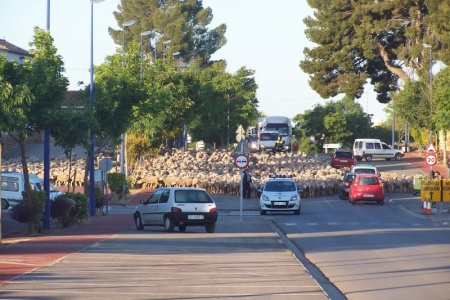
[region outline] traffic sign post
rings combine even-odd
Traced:
[[[426,148],[426,162],[430,167],[430,173],[429,178],[430,180],[433,179],[433,173],[432,166],[434,166],[435,165],[437,161],[436,150],[434,145],[430,140],[430,142]],[[430,156],[434,154],[434,158]]]
[[[240,169],[240,221],[242,221],[243,201],[243,169],[245,169],[249,164],[249,160],[246,154],[239,154],[235,157],[234,161],[234,165],[238,168]]]

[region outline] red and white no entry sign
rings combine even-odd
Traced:
[[[234,161],[234,164],[237,168],[242,169],[246,168],[248,166],[249,162],[248,157],[244,154],[240,154],[238,155],[237,155]]]
[[[425,158],[425,162],[430,166],[434,166],[437,162],[437,158],[435,154],[431,152],[427,153],[427,154]]]

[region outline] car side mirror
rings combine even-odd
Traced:
[[[140,200],[140,204],[145,204],[145,200]]]

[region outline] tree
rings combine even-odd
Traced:
[[[64,71],[64,65],[62,60],[53,44],[53,40],[49,32],[36,27],[34,31],[34,38],[30,45],[32,58],[26,58],[24,65],[16,62],[8,62],[4,56],[0,57],[0,76],[2,83],[7,89],[2,93],[0,119],[2,130],[8,132],[11,137],[16,140],[20,147],[22,164],[25,180],[25,194],[24,199],[25,203],[33,201],[30,185],[25,146],[26,138],[31,134],[49,128],[51,119],[55,112],[60,108],[68,86],[68,80],[62,75]],[[34,226],[30,226],[30,230],[34,230]]]
[[[196,0],[187,1],[175,0],[156,1],[152,0],[122,0],[114,14],[120,29],[116,30],[110,27],[108,30],[110,35],[118,45],[122,45],[122,24],[129,20],[136,20],[138,23],[126,29],[126,45],[131,41],[140,41],[140,32],[152,31],[164,34],[163,38],[159,40],[157,45],[153,45],[146,43],[143,46],[146,53],[153,53],[153,49],[157,48],[157,53],[163,53],[163,41],[171,41],[170,46],[165,51],[168,57],[172,57],[172,53],[180,52],[180,57],[184,57],[185,61],[193,62],[197,65],[202,66],[209,63],[211,55],[227,43],[225,37],[226,25],[222,24],[211,30],[206,29],[213,17],[212,10],[208,7],[203,9],[202,1]]]
[[[223,60],[215,63],[210,67],[198,71],[200,77],[201,87],[199,98],[196,103],[195,108],[196,113],[190,125],[189,130],[194,139],[209,141],[217,145],[225,145],[229,133],[231,142],[234,138],[236,129],[239,124],[246,128],[253,124],[258,115],[257,107],[258,103],[256,96],[257,86],[253,78],[254,71],[243,67],[234,74],[225,73],[226,64]]]
[[[427,52],[422,43],[427,43],[433,46],[434,51],[443,50],[441,58],[446,63],[449,59],[449,48],[448,27],[449,13],[443,15],[442,11],[449,11],[449,5],[447,1],[429,0],[407,1],[403,0],[381,1],[366,0],[362,1],[335,0],[331,2],[320,0],[308,0],[309,5],[315,9],[315,18],[309,17],[303,20],[307,27],[306,34],[310,41],[317,43],[317,47],[304,49],[305,59],[300,62],[301,69],[310,75],[310,86],[325,99],[342,93],[352,98],[360,98],[363,92],[363,86],[369,80],[377,94],[377,100],[382,103],[387,103],[391,100],[390,93],[399,89],[399,79],[405,83],[411,80],[407,70],[416,71],[420,78],[426,78],[429,69]]]
[[[371,123],[369,115],[365,114],[361,106],[348,98],[345,97],[338,101],[329,101],[324,105],[317,104],[312,110],[306,110],[304,114],[299,114],[295,116],[293,120],[296,124],[296,131],[302,131],[301,136],[308,138],[313,136],[320,150],[324,143],[342,143],[344,147],[348,148],[352,146],[353,142],[356,138],[369,137],[371,132]]]

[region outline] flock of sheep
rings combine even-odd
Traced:
[[[240,170],[234,166],[234,160],[231,152],[224,149],[212,150],[195,150],[171,149],[142,160],[139,165],[134,166],[128,177],[133,189],[147,188],[152,189],[165,186],[183,186],[204,188],[212,194],[220,194],[239,195],[240,189]],[[339,184],[346,169],[335,169],[330,166],[330,157],[326,155],[308,155],[301,153],[279,153],[275,154],[263,153],[252,153],[249,157],[249,171],[252,177],[252,196],[256,197],[258,191],[271,173],[282,174],[292,174],[304,198],[308,198],[338,194]],[[72,159],[71,176],[69,176],[69,160],[64,157],[56,157],[51,159],[50,173],[51,183],[57,186],[83,185],[85,158],[76,157]],[[385,192],[390,193],[413,193],[413,176],[398,176],[398,174],[385,172],[381,174],[384,184]],[[43,178],[43,162],[35,158],[28,158],[29,171]],[[19,159],[2,161],[2,171],[14,171],[21,172],[22,168]],[[119,168],[115,166],[110,172],[117,172]],[[104,157],[98,156],[97,162]]]

